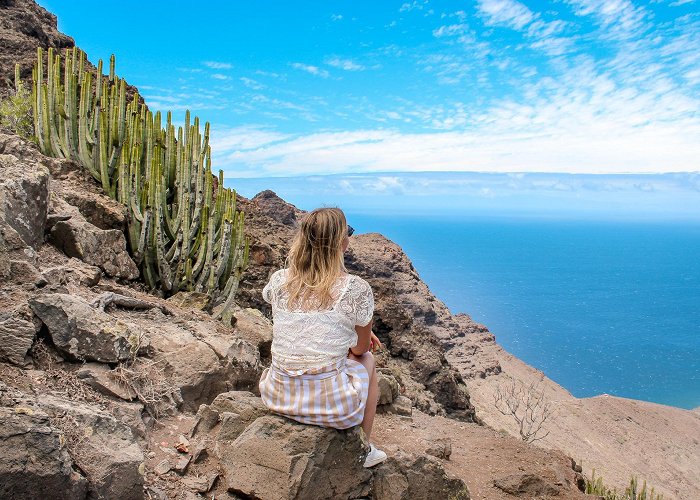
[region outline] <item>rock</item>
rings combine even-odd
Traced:
[[[169,460],[168,459],[164,459],[155,467],[154,471],[159,475],[164,475],[168,473],[172,468],[172,466]]]
[[[272,190],[265,190],[253,197],[251,201],[257,204],[263,212],[270,217],[280,223],[287,226],[296,226],[298,221],[298,217],[302,212],[276,195]]]
[[[138,278],[139,274],[138,268],[126,250],[126,241],[123,232],[115,229],[109,230],[100,229],[92,224],[77,217],[72,217],[68,220],[57,222],[51,230],[50,235],[51,242],[68,256],[78,258],[87,263],[99,267],[109,276],[131,280]]]
[[[100,229],[106,230],[115,229],[121,231],[125,231],[127,217],[125,208],[121,203],[106,196],[81,189],[68,189],[64,188],[61,193],[62,198],[68,203],[78,208],[83,217],[89,222]]]
[[[386,412],[393,413],[404,416],[412,416],[412,404],[411,399],[405,396],[401,395],[396,398],[394,402],[386,407]]]
[[[0,46],[5,47],[0,56],[0,87],[9,87],[14,80],[12,76],[16,62],[20,62],[22,80],[31,79],[32,62],[36,59],[36,46],[60,48],[74,46],[73,38],[58,32],[56,16],[52,14],[35,2],[25,1],[14,1],[12,2],[3,2],[0,10],[3,22],[0,32]]]
[[[102,272],[98,267],[87,264],[75,258],[70,258],[67,264],[51,267],[42,271],[42,276],[49,284],[58,285],[64,285],[73,282],[79,285],[90,287],[97,285],[100,281],[102,276]]]
[[[136,399],[136,393],[126,385],[119,382],[112,376],[110,368],[106,365],[99,363],[86,363],[76,374],[78,378],[100,392],[106,395],[130,401]]]
[[[272,330],[272,322],[262,314],[259,310],[251,308],[246,308],[235,311],[236,325],[235,323],[236,332],[243,338],[257,345],[261,359],[268,362],[271,358]]]
[[[45,294],[30,299],[30,307],[46,326],[54,344],[58,350],[72,359],[110,363],[115,363],[129,359],[134,353],[131,351],[139,346],[139,338],[126,324],[92,307],[81,298],[66,294]]]
[[[171,469],[181,475],[184,475],[192,459],[193,458],[189,455],[179,457],[176,463]]]
[[[49,416],[39,409],[28,407],[0,408],[0,498],[41,499],[47,498],[72,500],[85,498],[87,493],[87,480],[73,470],[71,458],[62,443],[61,432],[50,426]]]
[[[506,493],[515,496],[522,496],[527,498],[531,498],[541,496],[554,496],[559,494],[560,488],[548,483],[545,479],[535,474],[528,473],[524,474],[515,474],[493,480],[493,485]]]
[[[229,492],[253,499],[316,499],[357,498],[368,495],[371,472],[362,466],[367,447],[361,428],[357,427],[347,430],[338,430],[300,424],[282,417],[269,415],[258,418],[234,441],[225,446],[219,446],[219,458],[224,470]]]
[[[470,496],[468,489],[464,482],[460,479],[448,477],[439,461],[434,458],[422,456],[418,457],[400,452],[396,456],[390,457],[383,463],[374,468],[374,500],[445,499],[464,500],[469,500]]]
[[[143,470],[144,456],[129,427],[116,419],[108,413],[90,406],[42,394],[37,402],[45,412],[61,425],[71,447],[71,453],[76,463],[88,478],[90,498],[105,499],[119,498],[120,500],[143,499]]]
[[[187,477],[182,480],[182,484],[191,489],[199,493],[204,493],[208,492],[210,488],[208,479],[205,477]]]
[[[220,421],[220,427],[216,438],[215,453],[217,453],[219,446],[227,446],[233,441],[256,419],[269,413],[269,411],[260,398],[247,391],[229,391],[216,397],[211,405],[201,405],[197,415],[198,419],[195,425],[195,433],[205,433],[211,431]]]
[[[13,315],[9,317],[4,318],[0,314],[0,359],[21,366],[25,365],[25,357],[28,351],[32,346],[36,333],[35,325],[31,322]]]
[[[427,447],[425,451],[426,453],[435,457],[441,459],[449,460],[452,452],[452,442],[450,438],[436,438],[429,442]]]
[[[179,308],[194,309],[206,311],[209,308],[211,300],[211,296],[205,293],[181,291],[167,299],[168,302],[173,304]]]
[[[229,412],[238,415],[242,422],[252,423],[256,419],[261,416],[265,415],[270,412],[259,397],[248,391],[229,391],[229,392],[218,395],[211,404],[210,408],[219,413]]]
[[[208,404],[201,404],[196,415],[194,424],[190,432],[190,437],[194,437],[200,434],[205,434],[215,427],[219,422],[220,415],[218,411],[213,410]]]
[[[379,370],[377,373],[379,389],[378,405],[384,405],[393,403],[395,399],[399,396],[400,390],[399,384],[394,376]]]
[[[0,154],[0,218],[18,233],[22,240],[29,246],[36,250],[44,243],[44,228],[48,214],[49,198],[49,171],[41,165],[34,163],[29,164],[24,162],[12,155]]]

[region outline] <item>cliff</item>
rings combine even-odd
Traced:
[[[559,404],[561,419],[555,420],[543,448],[522,443],[511,423],[493,409],[492,393],[506,374],[525,381],[543,375],[505,352],[485,326],[476,324],[467,315],[453,315],[430,291],[399,246],[377,234],[353,236],[347,258],[348,269],[370,281],[376,296],[375,329],[387,348],[377,356],[382,376],[382,413],[377,417],[375,440],[389,452],[391,460],[368,473],[350,459],[365,447],[360,435],[299,426],[268,415],[255,395],[259,374],[269,360],[271,325],[260,292],[271,271],[283,266],[291,237],[302,212],[268,191],[241,202],[252,241],[251,264],[242,283],[234,326],[222,325],[200,309],[205,297],[184,293],[166,301],[145,292],[123,243],[124,212],[73,162],[43,157],[32,145],[15,136],[0,133],[0,414],[0,498],[203,498],[301,498],[331,496],[338,498],[443,498],[582,497],[580,469],[567,455],[581,461],[588,476],[594,466],[609,483],[624,486],[632,471],[674,498],[697,497],[700,459],[698,413],[607,397],[578,400],[544,376],[548,396]],[[1,81],[10,84],[16,60],[30,68],[37,46],[71,47],[74,41],[56,30],[56,18],[30,0],[0,1]],[[333,472],[336,463],[349,463],[342,481]]]

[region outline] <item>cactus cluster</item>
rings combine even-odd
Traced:
[[[33,73],[32,96],[35,132],[41,152],[50,156],[72,159],[87,168],[108,195],[126,206],[128,213],[128,239],[131,251],[147,285],[168,295],[184,290],[209,293],[220,317],[228,315],[242,273],[248,262],[248,241],[244,234],[244,213],[236,210],[235,190],[224,188],[222,170],[217,177],[212,176],[208,121],[202,136],[197,116],[190,124],[190,112],[186,111],[184,127],[175,128],[169,111],[163,128],[161,112],[152,113],[136,93],[128,104],[125,81],[115,75],[115,57],[111,55],[109,76],[102,75],[102,59],[98,62],[96,76],[86,68],[85,53],[74,47],[66,50],[64,59],[49,48],[45,71],[43,51],[39,47]]]

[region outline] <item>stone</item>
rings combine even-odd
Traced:
[[[103,274],[98,267],[87,264],[75,258],[70,258],[66,265],[55,266],[42,271],[42,276],[48,283],[56,285],[64,285],[70,282],[74,282],[79,285],[90,287],[97,285],[100,281]]]
[[[168,459],[164,459],[157,465],[156,466],[154,470],[157,474],[161,475],[165,475],[166,474],[172,469],[172,465]]]
[[[199,493],[204,493],[208,492],[210,488],[208,479],[205,477],[187,477],[182,480],[182,484],[191,489]]]
[[[268,361],[271,359],[272,329],[272,322],[262,314],[259,310],[251,308],[244,308],[235,311],[236,325],[235,323],[236,332],[242,337],[257,345],[261,359]]]
[[[72,448],[71,453],[77,465],[87,476],[89,483],[89,493],[91,498],[102,499],[139,500],[143,499],[143,478],[144,456],[130,428],[105,411],[72,401],[46,395],[38,397],[38,405],[56,422],[61,422],[64,432],[72,434],[78,439],[67,441]]]
[[[49,171],[41,165],[22,161],[15,156],[7,154],[0,154],[0,218],[18,233],[25,244],[36,250],[44,243],[44,229],[48,215],[49,201]]]
[[[379,391],[378,405],[384,405],[393,403],[395,399],[399,396],[400,390],[399,383],[393,375],[381,371],[377,372]]]
[[[33,297],[29,302],[31,308],[47,328],[54,344],[59,351],[72,359],[113,363],[127,360],[132,356],[132,352],[139,344],[137,336],[126,324],[92,307],[80,297],[66,294],[46,294]]]
[[[374,500],[401,500],[439,498],[459,500],[470,500],[469,489],[461,479],[449,477],[441,464],[436,458],[423,456],[416,457],[412,455],[400,452],[395,455],[373,469],[374,483]]]
[[[494,486],[506,493],[510,495],[528,498],[543,496],[554,496],[560,494],[560,488],[548,483],[545,479],[535,474],[527,473],[522,474],[513,474],[502,478],[498,478],[493,481]]]
[[[106,395],[130,401],[137,398],[136,393],[127,386],[117,381],[111,374],[111,369],[104,363],[85,363],[76,373],[78,378],[98,391]]]
[[[0,360],[6,361],[22,367],[25,363],[25,357],[32,345],[36,334],[36,329],[34,323],[14,315],[4,318],[0,317]]]
[[[178,459],[172,469],[180,475],[184,475],[191,461],[192,457],[190,455],[186,455],[178,458]]]
[[[115,229],[107,230],[100,229],[86,221],[74,216],[67,220],[57,222],[51,230],[50,235],[50,241],[68,256],[77,258],[89,264],[97,266],[103,270],[107,275],[128,280],[139,278],[139,271],[136,265],[129,255],[126,249],[126,241],[123,232]]]
[[[397,414],[403,416],[412,416],[412,403],[411,399],[405,396],[399,395],[392,404],[387,407],[386,411]]]
[[[218,395],[211,404],[210,408],[219,413],[229,412],[238,415],[241,420],[245,422],[251,423],[259,417],[269,413],[268,409],[259,397],[248,391],[230,391]]]
[[[450,438],[436,438],[427,443],[427,446],[425,451],[426,453],[435,457],[441,459],[449,460],[452,452],[452,442]]]
[[[37,499],[51,498],[68,500],[85,498],[87,494],[87,480],[73,470],[73,463],[67,450],[62,444],[62,435],[60,431],[50,426],[49,415],[37,408],[19,406],[14,408],[0,407],[0,498]]]
[[[167,301],[178,307],[188,309],[194,309],[206,311],[210,307],[211,297],[209,294],[198,292],[194,292],[180,291],[167,299]]]
[[[62,198],[68,203],[78,208],[82,216],[92,224],[99,228],[104,230],[115,229],[121,231],[125,231],[127,218],[125,208],[121,203],[106,196],[81,189],[69,188],[64,188],[61,194]]]
[[[368,496],[371,472],[362,466],[367,449],[366,439],[358,426],[345,431],[300,424],[279,416],[266,415],[257,419],[234,441],[225,446],[220,443],[218,457],[224,469],[228,491],[246,498],[269,499],[302,499],[313,498],[317,500]]]

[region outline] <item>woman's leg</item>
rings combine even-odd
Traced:
[[[362,427],[368,439],[371,433],[376,410],[379,392],[378,383],[375,367],[375,359],[371,352],[367,352],[360,356],[349,353],[348,358],[356,361],[362,364],[366,369],[369,375],[369,386],[368,397],[363,420]]]

